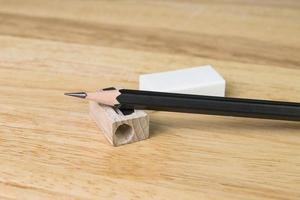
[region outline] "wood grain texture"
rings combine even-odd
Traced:
[[[96,102],[90,101],[89,104],[89,112],[91,117],[108,140],[113,146],[118,146],[127,144],[147,139],[149,138],[149,117],[147,113],[141,110],[136,110],[132,113],[128,115],[124,115],[120,110],[116,110],[108,106],[100,105]]]
[[[94,91],[100,87],[119,86],[126,88],[137,88],[139,74],[210,64],[223,75],[227,83],[227,96],[258,98],[278,100],[300,101],[300,3],[296,0],[278,1],[274,0],[256,1],[228,0],[204,1],[138,1],[26,0],[0,0],[0,199],[231,199],[300,199],[300,123],[288,122],[160,112],[151,112],[150,139],[117,148],[110,146],[88,115],[87,102],[63,96],[64,92],[88,89]]]

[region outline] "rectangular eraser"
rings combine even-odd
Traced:
[[[177,93],[192,94],[202,95],[217,96],[225,96],[225,81],[221,75],[209,65],[183,69],[171,71],[157,73],[147,74],[140,75],[139,80],[139,89],[142,90],[154,91],[165,92]]]

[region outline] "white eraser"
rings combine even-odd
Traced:
[[[194,94],[200,95],[219,96],[225,96],[225,81],[222,76],[209,65],[202,66],[196,67],[177,70],[164,72],[140,75],[139,80],[139,89],[142,90],[177,93]]]

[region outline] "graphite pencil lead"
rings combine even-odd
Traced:
[[[64,93],[64,95],[76,97],[81,98],[86,98],[87,95],[86,92],[76,92],[72,93]]]

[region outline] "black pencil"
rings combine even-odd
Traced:
[[[232,116],[256,118],[273,119],[281,120],[300,121],[300,103],[264,100],[248,99],[239,98],[221,97],[196,95],[182,94],[147,91],[124,89],[107,88],[101,91],[92,93],[79,92],[75,93],[66,93],[66,95],[89,99],[102,104],[113,106],[118,108],[126,114],[131,113],[134,109],[153,110],[175,112],[194,113],[214,115]]]

